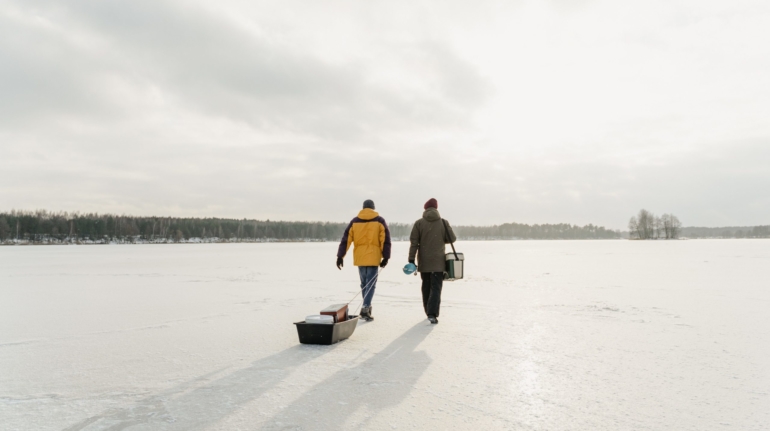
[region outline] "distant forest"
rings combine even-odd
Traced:
[[[733,227],[718,227],[714,228],[704,227],[686,227],[682,229],[682,236],[689,238],[770,238],[770,225],[765,226]]]
[[[482,227],[472,226],[458,226],[453,228],[458,238],[467,240],[510,239],[617,239],[621,237],[620,232],[607,229],[603,227],[590,224],[582,227],[568,224],[539,224],[531,225],[515,223],[506,223],[499,225]]]
[[[49,244],[56,243],[110,243],[231,242],[309,241],[339,241],[348,222],[295,222],[240,219],[204,218],[143,217],[91,213],[85,214],[39,210],[0,212],[0,242]],[[620,232],[593,225],[580,226],[567,224],[534,224],[505,223],[500,225],[482,227],[472,226],[452,226],[458,238],[464,240],[558,239],[620,239]],[[388,223],[393,240],[408,240],[412,225],[401,223]]]

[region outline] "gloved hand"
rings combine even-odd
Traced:
[[[388,261],[388,259],[383,258],[379,266],[382,268],[383,268],[387,265]]]
[[[337,268],[341,270],[344,265],[343,260],[343,258],[339,257],[337,257],[337,259],[336,264]]]
[[[408,260],[408,263],[414,264],[415,262],[415,260]]]

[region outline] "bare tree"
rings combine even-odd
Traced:
[[[663,214],[661,217],[662,226],[664,234],[665,239],[670,239],[671,237],[671,224],[670,217],[672,217],[668,214]]]
[[[642,208],[637,215],[639,235],[640,239],[652,239],[654,232],[654,220],[655,216],[650,212]]]
[[[678,218],[674,215],[670,215],[671,219],[671,239],[674,239],[678,238],[681,232],[681,223]]]
[[[662,224],[666,239],[677,239],[681,231],[681,223],[675,215],[671,214],[664,214],[661,218]]]
[[[10,226],[8,225],[7,221],[4,217],[0,217],[0,240],[5,240],[10,236],[11,230]]]
[[[654,231],[655,239],[660,239],[662,231],[663,231],[663,225],[662,218],[660,217],[654,216],[653,219],[653,227]]]
[[[637,218],[634,216],[632,216],[628,223],[629,235],[630,239],[631,238],[635,235],[637,239],[641,239],[640,235],[639,224]]]

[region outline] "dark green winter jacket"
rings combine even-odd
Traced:
[[[416,221],[412,230],[410,237],[411,245],[409,253],[409,261],[414,261],[416,257],[419,272],[443,272],[445,269],[445,244],[456,241],[456,237],[449,223],[447,221],[448,235],[445,235],[445,229],[439,212],[433,208],[428,208],[423,214],[422,218]]]

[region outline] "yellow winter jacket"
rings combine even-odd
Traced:
[[[344,258],[351,244],[354,244],[354,266],[379,266],[382,258],[389,259],[391,252],[391,239],[388,227],[384,219],[379,216],[377,212],[371,209],[365,208],[359,212],[358,216],[351,221],[344,233],[339,247],[337,257]]]

